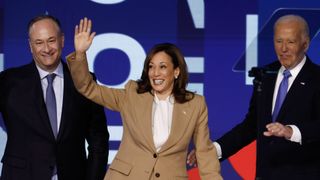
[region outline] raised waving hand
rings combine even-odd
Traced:
[[[91,44],[96,33],[94,32],[91,33],[92,24],[91,20],[85,17],[84,19],[81,19],[79,25],[76,25],[75,28],[74,42],[75,48],[76,53],[85,53],[89,48]]]

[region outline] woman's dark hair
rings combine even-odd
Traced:
[[[179,49],[174,44],[168,43],[162,43],[154,46],[148,53],[144,62],[144,65],[141,77],[142,78],[138,80],[138,84],[137,93],[143,93],[148,92],[152,93],[152,88],[151,83],[150,83],[148,74],[149,68],[149,64],[151,60],[154,56],[156,54],[159,52],[164,52],[171,57],[171,59],[175,69],[179,67],[180,71],[178,78],[174,80],[174,83],[172,93],[174,97],[176,102],[180,103],[184,103],[194,98],[194,93],[190,91],[186,90],[186,88],[188,81],[188,71],[186,63],[184,57]]]

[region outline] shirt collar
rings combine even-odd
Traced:
[[[61,62],[60,62],[56,69],[51,73],[54,73],[58,76],[62,78],[63,78],[63,66]],[[41,80],[45,78],[46,78],[47,75],[50,74],[50,73],[42,69],[36,64],[36,66],[38,70],[40,77]]]
[[[295,68],[289,69],[289,70],[292,76],[295,77],[296,77],[304,65],[306,61],[306,56],[304,56],[301,62],[294,67]],[[284,65],[283,67],[282,65],[279,71],[282,75],[285,69]]]
[[[168,96],[165,100],[161,100],[162,101],[164,101],[168,103],[169,102],[172,104],[174,104],[174,99],[173,95]],[[154,102],[157,104],[161,103],[160,102],[160,99],[157,97],[156,93],[154,93]]]

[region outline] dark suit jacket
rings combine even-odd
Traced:
[[[285,125],[296,125],[301,132],[302,138],[302,146],[298,143],[292,142],[283,138],[273,137],[266,137],[262,134],[266,129],[266,124],[271,123],[272,115],[272,104],[274,88],[278,71],[281,65],[278,61],[267,66],[265,68],[274,73],[264,75],[261,80],[262,84],[262,91],[258,92],[256,88],[251,99],[249,110],[244,120],[216,141],[221,145],[223,160],[232,155],[251,142],[256,139],[257,141],[257,170],[256,175],[257,179],[320,179],[320,88],[319,67],[311,62],[307,57],[307,61],[296,78],[288,92],[278,116],[277,121]]]
[[[3,158],[2,159],[3,166],[1,179],[6,180],[47,180],[51,179],[53,167],[57,165],[58,176],[59,180],[92,180],[103,179],[106,169],[108,154],[108,141],[109,135],[107,131],[105,114],[103,107],[93,103],[85,98],[77,92],[74,86],[69,72],[67,66],[63,62],[64,78],[64,93],[61,120],[58,137],[55,140],[50,124],[47,113],[39,74],[34,62],[24,66],[3,71],[0,75],[0,110],[2,113],[7,132],[8,138]],[[87,140],[89,153],[88,158],[86,157],[85,144],[85,140]]]

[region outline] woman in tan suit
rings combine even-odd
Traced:
[[[91,33],[91,21],[86,18],[81,20],[79,25],[75,29],[75,52],[69,55],[67,59],[74,83],[79,92],[89,99],[110,109],[121,113],[123,125],[123,135],[119,150],[115,158],[106,173],[105,180],[145,180],[154,179],[165,180],[188,179],[186,167],[186,157],[189,143],[192,137],[194,142],[200,175],[202,180],[207,180],[222,179],[220,172],[220,165],[217,159],[216,151],[209,137],[208,120],[208,115],[207,108],[204,97],[186,90],[188,78],[187,67],[183,56],[178,48],[172,44],[167,43],[155,45],[148,54],[145,60],[141,79],[137,81],[129,81],[126,85],[124,89],[115,89],[99,85],[93,80],[89,72],[85,52],[90,46],[94,37],[95,33]]]

